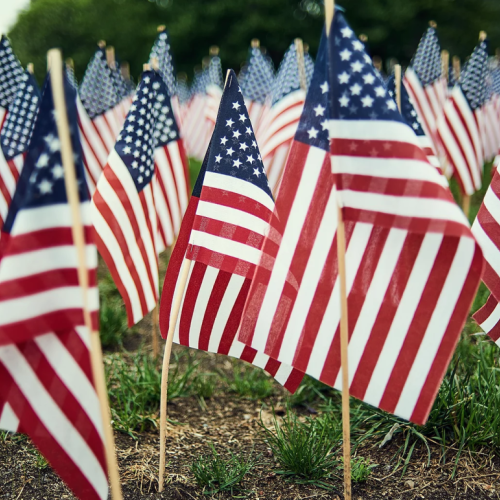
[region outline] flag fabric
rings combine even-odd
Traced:
[[[189,175],[187,158],[179,130],[165,83],[159,78],[160,86],[157,91],[155,106],[159,113],[155,125],[154,136],[156,141],[155,148],[155,159],[156,173],[154,183],[154,196],[158,219],[158,229],[159,239],[156,250],[160,253],[173,244],[179,232],[183,215],[188,205],[189,191]]]
[[[409,67],[406,71],[403,81],[412,99],[426,135],[433,141],[434,149],[439,152],[440,145],[437,133],[437,120],[441,114],[448,94],[446,78],[442,74],[441,51],[437,31],[434,27],[429,27],[422,37],[416,52]]]
[[[463,70],[458,84],[454,88],[444,107],[443,112],[437,123],[437,132],[448,161],[452,168],[463,193],[470,195],[481,188],[484,159],[484,124],[483,107],[486,95],[485,89],[487,72],[488,44],[484,39],[475,48],[467,65]]]
[[[476,239],[481,246],[484,255],[485,263],[482,279],[491,293],[485,305],[472,316],[485,332],[500,346],[500,308],[499,304],[500,298],[500,223],[500,175],[497,168],[472,227],[472,231]]]
[[[425,423],[476,292],[482,264],[482,254],[471,233],[464,215],[454,202],[445,180],[427,160],[412,129],[405,123],[368,55],[341,14],[337,9],[328,39],[323,35],[316,61],[315,71],[276,202],[276,216],[263,248],[263,257],[254,275],[246,304],[239,335],[241,341],[336,388],[341,389],[340,336],[339,328],[340,312],[336,233],[338,206],[342,207],[346,236],[346,268],[349,344],[349,378],[350,394],[370,404],[420,424]]]
[[[259,46],[253,46],[250,48],[244,75],[244,79],[239,81],[243,94],[251,123],[255,129],[258,127],[266,101],[271,92],[274,79],[274,74],[272,68],[266,59]]]
[[[305,91],[301,89],[297,54],[295,43],[292,43],[284,56],[275,79],[272,93],[271,104],[268,110],[263,112],[259,127],[256,131],[257,140],[260,146],[262,156],[270,186],[273,192],[277,192],[281,179],[284,167],[294,135],[296,131],[305,100]]]
[[[0,420],[0,428],[27,434],[45,458],[78,498],[102,500],[107,499],[108,489],[101,413],[92,375],[90,357],[90,333],[85,326],[83,315],[84,296],[78,280],[78,258],[72,235],[72,215],[67,199],[49,75],[45,83],[38,116],[23,170],[3,230],[0,252]],[[89,276],[88,302],[95,325],[97,319],[98,297],[96,282],[97,253],[91,237],[89,196],[84,180],[84,172],[76,124],[76,93],[67,80],[64,86],[79,188],[81,218],[84,225],[86,246],[85,250]]]
[[[25,154],[28,148],[38,110],[40,95],[39,88],[33,76],[27,70],[22,76],[13,100],[10,104],[8,113],[5,117],[0,133],[0,231],[6,218],[11,201],[15,191],[24,162]]]
[[[432,139],[426,135],[423,128],[417,112],[407,91],[405,85],[400,85],[401,113],[406,123],[412,128],[418,139],[419,145],[426,155],[429,163],[439,169],[440,169],[440,163],[438,158],[437,158]],[[386,83],[388,92],[390,96],[396,99],[395,77],[393,73]]]
[[[92,222],[95,228],[97,248],[107,265],[125,304],[129,326],[134,325],[156,306],[158,298],[158,261],[156,248],[157,234],[157,219],[153,188],[155,139],[154,134],[155,124],[160,111],[155,107],[160,86],[160,75],[151,71],[144,72],[123,127],[111,152],[92,199]]]
[[[236,337],[243,307],[265,230],[274,205],[260,157],[258,148],[235,73],[231,71],[227,80],[214,133],[191,197],[178,239],[170,260],[164,284],[160,308],[160,328],[164,338],[168,333],[171,309],[180,270],[186,258],[192,261],[174,336],[174,342],[190,347],[239,358],[264,369],[289,390],[294,393],[304,374],[240,343]]]
[[[488,63],[488,70],[486,76],[484,90],[484,102],[482,107],[483,123],[482,133],[483,147],[484,161],[489,162],[493,160],[497,154],[500,147],[500,118],[497,112],[497,97],[493,90],[494,71]]]
[[[23,69],[19,61],[13,52],[9,42],[6,36],[2,35],[0,39],[0,129],[2,125],[9,106],[16,94],[18,86],[21,82],[23,77]]]

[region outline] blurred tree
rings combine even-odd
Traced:
[[[207,54],[210,45],[218,45],[224,67],[238,68],[245,59],[250,41],[254,36],[259,39],[277,65],[288,45],[298,36],[310,45],[313,55],[317,48],[323,23],[322,0],[149,0],[31,0],[29,7],[23,11],[9,33],[15,51],[23,63],[34,62],[37,76],[41,79],[45,73],[47,49],[56,46],[61,47],[65,57],[73,57],[77,76],[81,79],[87,63],[94,51],[96,42],[101,39],[114,46],[119,57],[130,62],[133,75],[138,76],[156,35],[156,25],[166,24],[171,36],[173,53],[177,71],[184,71],[191,76],[193,68]],[[346,9],[347,18],[357,33],[367,33],[370,52],[383,58],[396,57],[404,64],[408,63],[429,20],[437,21],[443,47],[464,59],[471,51],[482,28],[490,35],[493,48],[500,44],[500,0],[343,0],[339,3]]]

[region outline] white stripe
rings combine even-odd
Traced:
[[[91,146],[102,168],[103,168],[106,163],[108,153],[101,139],[98,135],[84,107],[83,106],[79,97],[77,97],[77,101],[78,117],[81,123],[82,130],[87,140]]]
[[[482,250],[485,261],[489,264],[497,275],[500,276],[500,251],[496,244],[491,240],[489,236],[484,230],[481,224],[477,218],[472,228],[472,232],[476,240],[480,246]]]
[[[52,368],[61,380],[78,401],[98,432],[102,439],[104,439],[103,430],[103,425],[100,410],[99,400],[95,389],[79,365],[60,340],[54,333],[49,333],[35,338],[36,343],[47,359]]]
[[[255,328],[255,334],[252,341],[252,347],[259,351],[265,352],[267,334],[270,330],[273,319],[277,310],[281,295],[298,242],[302,234],[302,230],[321,170],[317,165],[322,165],[327,153],[319,148],[311,147],[307,156],[302,175],[288,219],[294,224],[287,224],[269,282]]]
[[[424,237],[419,251],[387,336],[373,372],[365,394],[364,401],[378,407],[382,398],[404,342],[425,288],[443,239],[443,234],[427,233]]]
[[[89,351],[90,351],[91,347],[91,335],[87,327],[83,325],[79,326],[75,326],[74,328],[76,332],[82,341]]]
[[[20,351],[13,345],[0,347],[0,359],[14,380],[42,423],[47,429],[51,435],[59,444],[97,492],[100,498],[106,499],[108,492],[108,481],[105,473],[96,457],[83,438],[64,414],[40,381]]]
[[[185,170],[183,160],[179,146],[179,141],[175,141],[168,144],[167,148],[169,152],[172,164],[172,168],[176,182],[177,190],[177,197],[179,200],[182,213],[186,210],[188,203],[186,179]]]
[[[8,402],[5,402],[2,411],[0,415],[0,429],[6,430],[12,432],[17,432],[19,425],[19,419]]]
[[[251,364],[262,369],[264,369],[267,364],[269,360],[269,356],[261,352],[256,352],[255,356]]]
[[[271,212],[274,211],[274,203],[271,197],[262,189],[248,182],[235,177],[230,176],[207,171],[204,180],[204,186],[225,190],[240,195],[248,197],[267,207]]]
[[[114,148],[114,144],[115,142],[110,130],[102,114],[93,118],[92,121],[97,129],[99,135],[103,141],[104,145],[108,152],[108,155]]]
[[[500,303],[497,302],[497,304],[492,312],[480,325],[484,332],[488,333],[497,325],[500,320]],[[500,338],[497,342],[497,344],[500,340]]]
[[[144,198],[146,203],[147,211],[145,215],[149,220],[151,228],[151,234],[147,227],[144,228],[146,233],[149,237],[148,241],[151,245],[151,249],[149,252],[146,246],[149,266],[151,270],[154,285],[155,303],[158,297],[159,283],[158,256],[154,244],[157,238],[158,226],[157,219],[157,215],[154,203],[153,190],[153,182],[151,181],[149,185],[143,190]]]
[[[293,369],[290,365],[283,363],[281,363],[274,377],[281,385],[285,385],[287,382],[293,370]]]
[[[15,191],[17,183],[8,164],[6,159],[0,150],[0,177],[2,178],[7,190],[12,197]]]
[[[76,270],[79,266],[77,248],[73,245],[60,246],[47,248],[4,257],[1,262],[0,267],[0,283],[59,269],[72,269]],[[96,247],[92,244],[87,244],[85,248],[86,264],[89,269],[95,269],[97,266],[97,256]]]
[[[195,265],[195,261],[190,261],[190,265],[187,279],[183,294],[181,303],[179,308],[179,312],[174,332],[173,342],[180,344],[180,335],[179,326],[182,318],[187,290],[189,286],[191,280],[191,276]],[[177,276],[176,284],[173,295],[173,300],[174,300],[177,295],[179,283],[179,276]],[[172,309],[169,315],[169,329],[170,329],[172,318]],[[180,271],[182,270],[186,259],[183,259],[181,266]],[[173,307],[173,301],[172,305]]]
[[[427,328],[407,378],[395,411],[397,415],[407,419],[411,417],[422,390],[435,359],[443,338],[464,286],[465,281],[469,273],[475,250],[475,241],[470,238],[461,238],[445,282],[436,304]]]
[[[239,333],[237,333],[233,342],[230,348],[228,355],[235,358],[240,359],[243,352],[246,346],[245,344],[237,340],[238,334]]]
[[[169,203],[170,213],[173,225],[174,231],[177,234],[180,227],[182,216],[179,209],[179,204],[178,193],[175,187],[174,179],[172,173],[167,157],[162,147],[155,150],[155,161],[158,168],[158,172],[166,192],[166,195]],[[161,197],[164,198],[163,192],[161,192]]]
[[[275,150],[274,156],[271,157],[268,167],[265,160],[264,164],[267,171],[269,186],[272,192],[275,192],[277,186],[281,184],[281,182],[288,155],[291,148],[291,142],[287,142]]]
[[[166,241],[167,245],[172,245],[174,238],[174,231],[171,219],[171,216],[160,186],[158,177],[156,174],[154,180],[153,178],[154,198],[155,204],[158,215],[158,226],[162,228],[165,234]],[[157,248],[158,253],[162,252]]]

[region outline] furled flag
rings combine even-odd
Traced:
[[[425,153],[430,164],[440,169],[440,164],[438,158],[436,157],[432,141],[425,133],[417,113],[408,93],[405,86],[401,84],[400,88],[401,108],[401,113],[405,121],[413,130],[417,136],[420,147]],[[396,100],[395,76],[393,75],[387,80],[387,89],[390,95]]]
[[[72,234],[72,214],[67,198],[50,79],[49,75],[45,83],[39,111],[25,164],[3,230],[0,255],[0,428],[27,434],[50,464],[78,498],[102,500],[107,499],[108,490],[101,411],[93,380],[90,357],[90,333],[85,326],[83,314],[84,294],[78,279],[78,257]],[[85,249],[90,286],[87,303],[92,313],[93,323],[97,326],[98,295],[96,283],[97,252],[91,238],[90,201],[85,183],[81,149],[77,132],[76,93],[66,79],[65,86],[66,102],[79,189],[81,219],[84,226],[86,245]]]
[[[486,40],[482,40],[475,48],[467,65],[462,71],[459,82],[453,90],[445,105],[443,112],[437,123],[437,132],[449,163],[453,169],[463,193],[470,195],[481,188],[484,159],[483,140],[484,124],[482,107],[486,96],[485,90],[487,70],[488,44]]]
[[[439,152],[440,145],[437,135],[437,120],[441,114],[447,97],[447,81],[442,73],[441,52],[440,46],[435,25],[431,25],[424,34],[421,39],[416,52],[405,74],[403,81],[412,99],[426,135],[432,139],[435,151]]]
[[[158,226],[159,240],[157,246],[158,254],[173,244],[179,232],[183,215],[188,205],[189,191],[189,181],[188,162],[179,130],[165,83],[159,77],[156,101],[154,105],[159,114],[155,124],[154,136],[156,140],[155,147],[155,156],[156,174],[154,182],[154,199],[158,217]]]
[[[295,43],[292,43],[284,56],[275,79],[272,93],[270,110],[263,113],[259,127],[256,131],[257,138],[260,148],[271,191],[276,192],[280,182],[284,167],[294,135],[296,131],[305,100],[305,91],[301,88],[297,52]]]
[[[481,112],[482,114],[482,122],[481,135],[483,143],[483,152],[485,162],[489,162],[493,160],[497,154],[500,146],[500,118],[497,111],[497,97],[493,89],[494,71],[488,63],[488,70],[486,76],[484,88],[483,104]]]
[[[274,74],[272,69],[261,50],[259,46],[258,40],[253,40],[249,53],[245,70],[245,76],[243,81],[240,80],[242,92],[252,125],[256,129],[260,121],[266,100],[270,94],[274,79]]]
[[[144,72],[125,122],[99,181],[92,200],[92,222],[95,228],[97,248],[105,261],[125,304],[129,326],[134,325],[156,306],[158,298],[158,261],[156,249],[157,233],[157,218],[153,190],[155,140],[154,135],[155,125],[159,112],[156,108],[157,91],[160,87],[160,75],[151,71]]]
[[[34,76],[27,71],[23,75],[2,126],[0,134],[0,231],[5,220],[24,162],[26,152],[28,148],[39,106],[40,92]]]
[[[207,96],[206,103],[205,115],[208,122],[207,130],[207,134],[205,138],[206,144],[204,150],[206,150],[214,129],[220,104],[224,83],[222,73],[222,66],[220,57],[218,56],[219,48],[214,46],[215,47],[211,47],[211,57],[206,72],[207,77],[206,84],[206,92]]]
[[[190,347],[240,358],[266,370],[293,393],[298,386],[304,374],[240,343],[236,337],[243,308],[255,267],[259,260],[261,245],[273,212],[274,204],[244,101],[234,71],[229,72],[214,133],[194,189],[167,270],[160,308],[160,326],[164,338],[168,333],[172,303],[180,271],[186,259],[191,260],[188,280],[184,292],[174,338],[175,342]]]
[[[341,315],[336,232],[339,205],[342,210],[346,234],[346,269],[349,342],[349,376],[350,394],[368,403],[420,424],[425,422],[476,292],[482,265],[482,254],[470,231],[467,221],[448,190],[446,181],[428,161],[412,129],[405,123],[361,43],[337,9],[328,38],[324,35],[318,52],[314,74],[276,203],[276,216],[263,248],[263,256],[254,276],[243,316],[239,337],[241,341],[336,388],[341,388],[339,319]]]
[[[492,99],[498,120],[500,121],[500,66],[495,67],[491,72],[492,86]],[[496,169],[500,163],[500,145],[499,149],[496,153],[496,156],[494,160],[494,164]]]
[[[149,63],[154,68],[153,60],[156,59],[158,63],[158,70],[167,88],[168,94],[171,97],[176,95],[176,83],[174,73],[174,69],[169,36],[164,26],[161,26],[157,37],[150,52]]]
[[[473,224],[472,231],[476,239],[481,246],[484,255],[485,263],[482,279],[491,293],[485,305],[475,313],[473,317],[487,334],[500,346],[500,264],[500,175],[497,168],[476,218]]]
[[[0,129],[3,123],[8,108],[14,97],[17,91],[18,86],[21,82],[23,78],[23,69],[19,61],[13,52],[9,42],[6,36],[2,35],[0,39]]]

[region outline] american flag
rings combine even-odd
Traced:
[[[499,303],[500,297],[500,224],[500,175],[497,168],[476,218],[473,224],[472,231],[476,239],[481,246],[484,255],[485,263],[482,279],[491,293],[485,305],[474,314],[474,318],[485,332],[500,346],[500,307]]]
[[[0,230],[3,226],[24,162],[25,154],[28,148],[39,106],[40,92],[34,76],[26,71],[22,76],[13,99],[9,106],[9,110],[4,119],[0,134]]]
[[[149,61],[150,64],[153,68],[153,59],[156,58],[158,62],[158,70],[167,88],[168,95],[171,97],[176,95],[176,83],[174,73],[173,57],[172,59],[170,40],[167,32],[164,28],[158,35],[150,52]]]
[[[484,158],[486,162],[492,161],[496,156],[500,146],[500,118],[497,111],[497,97],[493,90],[494,70],[489,65],[485,81],[484,92],[484,103],[482,107],[482,129],[481,133],[483,141],[483,148]]]
[[[244,77],[243,82],[240,77],[240,83],[246,105],[252,125],[256,129],[259,124],[266,100],[270,94],[274,80],[274,74],[272,66],[267,61],[258,44],[254,43],[250,49],[246,67],[244,73]]]
[[[453,90],[445,105],[442,115],[438,120],[437,131],[449,163],[453,169],[463,193],[470,195],[481,188],[484,157],[483,141],[484,129],[483,105],[485,101],[486,94],[485,90],[487,71],[488,46],[487,41],[483,40],[477,45],[461,75],[459,82]]]
[[[2,126],[7,110],[15,95],[18,86],[21,82],[23,77],[23,68],[15,55],[6,36],[2,35],[0,39],[0,128]]]
[[[154,134],[156,122],[159,112],[155,106],[160,86],[160,75],[151,71],[145,71],[143,75],[125,122],[99,181],[92,200],[92,222],[95,229],[97,246],[110,271],[114,281],[124,301],[127,313],[129,326],[134,325],[156,306],[158,296],[158,261],[156,248],[157,234],[157,218],[153,191],[155,138]]]
[[[243,315],[239,340],[336,388],[341,388],[339,319],[340,311],[336,231],[338,206],[342,207],[347,242],[346,264],[349,336],[349,376],[350,394],[368,403],[418,423],[425,422],[458,338],[477,288],[482,264],[481,251],[472,236],[464,215],[454,202],[443,178],[428,162],[412,129],[405,123],[361,43],[337,9],[328,38],[324,35],[317,55],[315,71],[289,158],[276,204],[276,216],[263,248],[263,258],[255,273]]]
[[[303,374],[239,342],[236,337],[243,308],[263,239],[274,205],[244,101],[234,72],[230,71],[222,99],[216,127],[184,219],[178,239],[170,260],[164,284],[160,309],[160,325],[162,333],[166,337],[169,327],[171,309],[179,273],[186,258],[191,261],[189,275],[174,336],[175,342],[186,346],[242,359],[266,370],[293,393],[302,380]]]
[[[435,150],[439,152],[440,144],[437,135],[437,119],[441,115],[447,96],[447,80],[442,74],[441,51],[436,28],[431,26],[423,35],[409,68],[406,71],[403,81],[412,99],[426,135],[432,139]]]
[[[157,246],[158,254],[173,244],[179,232],[183,215],[188,205],[189,191],[189,181],[188,162],[179,130],[165,83],[159,78],[160,86],[157,91],[155,106],[159,114],[155,125],[154,136],[156,140],[155,158],[156,172],[154,183],[154,190],[155,204],[158,216],[159,241]]]
[[[78,279],[78,257],[72,234],[72,215],[67,199],[49,75],[46,80],[38,116],[24,167],[3,230],[0,255],[0,427],[9,431],[26,433],[55,470],[78,498],[106,500],[108,490],[101,411],[92,376],[90,357],[90,333],[85,326],[83,314],[84,294]],[[97,253],[91,237],[90,201],[84,178],[84,170],[77,130],[76,93],[67,80],[65,86],[66,102],[79,189],[81,217],[85,232],[86,246],[85,250],[89,276],[88,303],[97,324],[98,296],[96,282]]]
[[[305,91],[301,90],[296,45],[292,42],[281,63],[273,87],[270,108],[262,114],[261,122],[256,134],[271,189],[274,193],[279,186],[286,161],[294,135],[296,131],[305,100]]]
[[[401,113],[405,121],[413,130],[417,136],[420,147],[425,153],[429,162],[432,165],[439,169],[440,169],[440,164],[435,152],[432,139],[425,134],[417,112],[407,91],[404,85],[400,85]],[[390,96],[396,99],[396,92],[395,77],[394,74],[387,80],[387,89]]]

